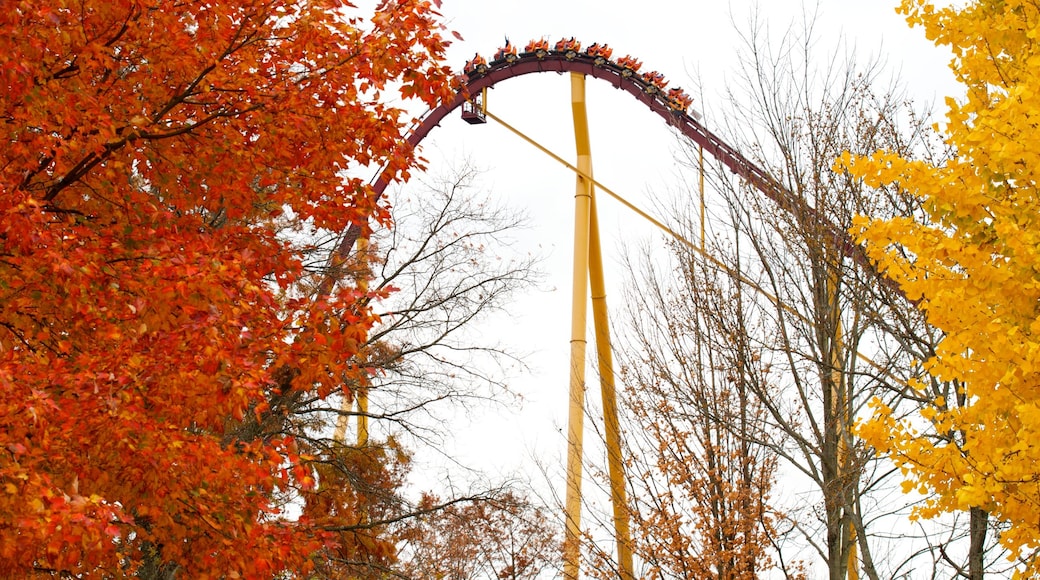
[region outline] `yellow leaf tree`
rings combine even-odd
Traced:
[[[874,446],[891,456],[907,475],[907,488],[922,491],[930,498],[918,514],[925,517],[958,510],[982,510],[1007,526],[1000,538],[1005,547],[1028,563],[1019,572],[1040,573],[1036,550],[1040,549],[1040,218],[1040,43],[1040,5],[1024,0],[980,0],[942,9],[922,0],[903,0],[899,9],[912,25],[922,26],[930,39],[953,50],[952,70],[966,91],[963,100],[947,99],[947,120],[941,131],[955,155],[939,166],[880,152],[866,158],[845,155],[838,165],[875,187],[900,187],[920,199],[923,212],[918,219],[858,220],[856,233],[879,265],[926,312],[929,322],[945,334],[932,359],[924,363],[929,375],[916,386],[933,394],[930,404],[911,417],[902,418],[880,403],[859,431]],[[953,386],[946,398],[926,385],[939,382]]]

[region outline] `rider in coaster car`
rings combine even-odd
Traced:
[[[549,47],[548,41],[543,38],[530,41],[525,47],[524,52],[530,53],[535,52],[539,50],[548,51]]]
[[[475,56],[464,66],[463,71],[468,74],[476,71],[478,66],[487,64],[486,59],[477,53],[475,53]]]
[[[630,55],[625,55],[627,56],[622,57],[617,60],[617,64],[621,67],[636,72],[640,69],[642,63]]]
[[[669,104],[675,109],[679,111],[687,111],[692,104],[692,98],[684,91],[680,87],[670,88],[667,95],[669,100]]]
[[[667,89],[667,82],[666,82],[663,74],[656,71],[654,71],[643,74],[643,80],[648,83],[652,84],[662,90]]]
[[[570,50],[579,51],[581,45],[579,41],[576,41],[574,37],[569,38],[571,39],[562,39],[557,42],[555,46],[555,50],[560,52],[564,52]]]
[[[505,45],[496,52],[493,60],[497,61],[505,58],[509,55],[517,55],[517,51],[516,47],[512,45],[507,36],[505,39]]]
[[[605,59],[610,59],[612,51],[606,44],[600,46],[598,43],[594,43],[585,51],[589,56],[596,57],[601,57]]]

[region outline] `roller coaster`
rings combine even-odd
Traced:
[[[507,40],[490,61],[478,54],[466,63],[455,80],[457,90],[453,98],[428,111],[413,128],[406,141],[414,148],[455,109],[460,109],[463,120],[474,125],[485,124],[490,117],[505,124],[487,111],[487,90],[500,82],[532,73],[570,73],[577,154],[577,164],[564,163],[576,173],[575,222],[573,276],[570,396],[564,556],[564,578],[578,579],[581,503],[582,438],[584,414],[586,309],[591,294],[604,418],[604,425],[618,555],[618,574],[625,580],[634,578],[613,370],[595,200],[595,185],[599,185],[593,178],[585,100],[585,77],[600,79],[628,93],[758,191],[795,216],[800,223],[812,223],[845,256],[873,271],[861,248],[853,243],[845,231],[833,225],[800,197],[796,195],[705,127],[692,107],[693,100],[679,87],[669,87],[664,75],[655,71],[641,72],[642,62],[629,55],[614,59],[611,47],[597,43],[584,47],[575,38],[564,38],[551,45],[544,39],[531,40],[521,52]],[[333,265],[347,260],[364,228],[355,224],[344,233],[331,258]],[[372,183],[377,201],[382,196],[391,179],[383,172]],[[367,397],[359,395],[359,404],[367,404]],[[367,431],[367,426],[359,426],[359,433]]]
[[[686,137],[781,207],[806,219],[826,224],[812,207],[799,197],[792,194],[771,176],[705,127],[691,107],[692,99],[678,87],[668,88],[664,76],[654,71],[641,73],[642,62],[628,55],[612,60],[613,51],[608,45],[595,43],[582,50],[581,42],[569,37],[551,45],[543,39],[530,41],[521,53],[508,42],[496,52],[490,62],[477,54],[463,68],[463,72],[456,77],[456,93],[453,99],[429,110],[413,128],[407,139],[409,146],[416,147],[452,112],[461,108],[463,119],[472,124],[486,123],[484,101],[488,89],[506,80],[534,73],[552,72],[560,74],[568,72],[600,79],[630,94]],[[831,235],[834,241],[846,254],[864,265],[869,264],[843,230],[831,228]],[[335,251],[335,256],[342,259],[349,255],[361,231],[361,226],[354,226],[345,233]],[[372,185],[378,200],[390,182],[389,175],[380,174]]]

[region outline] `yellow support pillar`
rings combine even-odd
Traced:
[[[591,149],[585,102],[585,76],[578,73],[571,73],[572,109],[574,120],[578,176],[576,180],[573,276],[571,355],[566,508],[567,516],[564,549],[564,578],[575,580],[579,577],[582,457],[585,381],[586,323],[589,286],[591,291],[605,429],[612,502],[620,571],[623,580],[634,579],[623,462],[621,455],[620,436],[602,260],[592,172]]]
[[[832,413],[841,422],[838,428],[837,457],[838,478],[843,479],[850,460],[850,454],[847,442],[851,420],[844,381],[843,357],[840,350],[843,343],[843,327],[840,316],[840,306],[838,293],[840,258],[834,258],[830,266],[832,270],[828,277],[828,297],[835,326],[831,354]],[[846,532],[849,545],[846,563],[846,580],[859,580],[858,538],[854,522],[850,521]]]
[[[367,384],[358,386],[356,397],[358,410],[357,425],[357,447],[363,447],[367,446],[369,435],[369,427],[368,416],[369,404],[368,389]],[[368,288],[368,282],[369,260],[368,252],[369,242],[367,235],[364,235],[357,240],[357,252],[359,257],[362,262],[364,273],[359,282],[359,289],[363,292],[367,292]]]
[[[357,430],[357,447],[363,447],[367,446],[369,437],[368,420],[368,387],[362,387],[358,389],[357,398],[358,411]]]
[[[357,419],[357,446],[362,447],[368,444],[368,391],[367,387],[359,385],[355,390],[354,399],[356,399],[359,413]],[[359,289],[364,293],[368,288],[368,235],[361,234],[356,243],[357,250],[355,256],[357,267],[363,272],[358,281]],[[337,424],[332,438],[337,442],[342,443],[345,438],[348,425],[348,415],[354,403],[352,399],[345,399],[341,406],[341,413],[337,420]]]
[[[571,339],[570,348],[570,366],[568,433],[567,480],[565,500],[566,524],[563,550],[564,562],[564,579],[577,580],[579,573],[581,526],[582,447],[584,414],[586,329],[588,294],[589,237],[593,184],[587,179],[579,175],[576,180],[575,201]],[[591,176],[591,157],[585,101],[585,76],[578,73],[571,73],[572,106],[575,128],[578,170]]]
[[[622,459],[615,381],[603,269],[595,191],[593,187],[590,220],[590,243],[589,270],[600,382],[608,465],[620,578],[624,580],[634,580],[634,572],[630,536],[630,523],[627,502],[624,466]]]

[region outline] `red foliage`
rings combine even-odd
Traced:
[[[201,0],[159,5],[131,0],[91,0],[70,4],[24,0],[0,10],[0,114],[6,131],[0,164],[0,576],[25,576],[33,568],[87,576],[116,576],[159,561],[185,577],[270,577],[280,570],[307,569],[310,555],[331,539],[305,518],[290,522],[278,514],[271,499],[275,492],[311,484],[314,475],[299,462],[292,438],[249,439],[236,429],[247,418],[264,414],[270,394],[298,388],[327,394],[357,374],[350,362],[371,320],[349,288],[313,304],[296,291],[305,276],[297,251],[277,231],[283,212],[335,231],[381,213],[363,179],[343,177],[350,169],[384,164],[402,178],[416,162],[402,135],[410,120],[405,112],[378,103],[384,89],[432,102],[449,94],[450,70],[439,62],[446,44],[430,1],[384,1],[368,21],[352,16],[350,4],[337,0]]]

